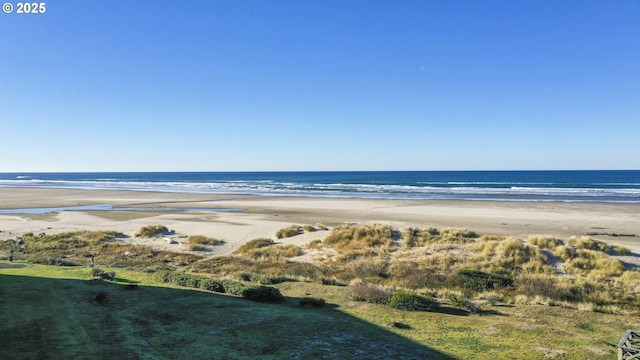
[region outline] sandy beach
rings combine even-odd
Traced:
[[[109,211],[61,211],[42,214],[0,213],[0,240],[14,239],[25,233],[55,233],[80,230],[114,230],[129,235],[128,241],[150,245],[158,248],[186,251],[186,247],[180,240],[191,235],[203,235],[224,240],[225,244],[215,248],[207,254],[211,256],[229,254],[246,241],[260,237],[274,238],[275,231],[293,224],[301,225],[321,223],[330,227],[345,223],[380,223],[393,225],[401,229],[407,226],[425,226],[466,228],[482,234],[510,235],[525,239],[531,235],[550,235],[567,240],[570,236],[597,233],[594,238],[628,247],[635,253],[640,253],[640,204],[536,202],[513,202],[438,200],[396,200],[280,197],[100,190],[21,188],[0,188],[0,209],[44,208],[108,204],[117,208]],[[161,224],[175,231],[174,235],[156,239],[140,239],[132,237],[142,226]],[[296,236],[278,241],[301,245],[326,236],[329,231],[320,231]],[[612,236],[612,234],[636,235],[632,236]],[[211,208],[220,208],[226,211],[215,211]],[[170,244],[173,239],[179,244]]]

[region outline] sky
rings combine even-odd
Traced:
[[[640,0],[422,0],[326,0],[96,1],[46,1],[45,14],[0,13],[0,172],[109,171],[247,171],[640,169]]]

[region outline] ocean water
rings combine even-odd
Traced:
[[[267,196],[294,196],[404,199],[449,199],[515,201],[611,202],[616,203],[640,203],[640,170],[623,170],[619,171],[409,171],[355,172],[171,172],[129,173],[0,173],[0,187],[65,188],[127,190],[223,194],[249,194]]]

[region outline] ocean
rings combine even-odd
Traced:
[[[96,173],[0,173],[0,187],[62,188],[124,190],[220,194],[249,194],[265,196],[290,196],[352,198],[410,199],[446,199],[512,201],[536,201],[640,203],[640,170],[622,170],[616,171],[597,171],[386,171],[364,172],[118,172]]]

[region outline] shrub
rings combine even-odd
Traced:
[[[156,273],[156,278],[165,283],[169,283],[180,286],[195,288],[221,293],[227,292],[225,288],[224,282],[218,281],[205,276],[201,276],[175,271],[164,271]]]
[[[289,281],[295,281],[285,276],[264,275],[260,275],[258,276],[253,276],[252,275],[251,280],[258,282],[263,285],[273,285]]]
[[[432,311],[436,310],[439,306],[437,300],[416,294],[411,292],[403,291],[398,291],[391,296],[388,301],[388,305],[394,308],[402,310],[411,311]]]
[[[260,286],[256,287],[251,287],[247,288],[242,291],[242,296],[247,299],[252,301],[272,303],[284,301],[284,297],[277,288],[266,286]]]
[[[112,271],[110,272],[103,272],[103,273],[99,275],[101,279],[112,281],[115,281],[116,279],[116,273]]]
[[[281,229],[276,232],[276,238],[280,239],[295,236],[301,233],[303,229],[299,226],[297,225],[293,225],[288,227]]]
[[[322,307],[326,304],[325,300],[321,298],[306,297],[299,300],[299,305],[301,306],[305,306],[309,305],[313,307]]]
[[[244,244],[238,248],[235,252],[236,253],[244,254],[249,252],[251,250],[269,246],[274,244],[274,241],[272,239],[264,238],[259,238],[250,241]]]
[[[451,294],[448,296],[448,300],[451,306],[455,307],[459,309],[464,309],[472,313],[477,313],[479,310],[478,306],[474,303],[468,299],[462,298],[457,297],[455,294]]]
[[[91,271],[91,275],[94,277],[100,277],[104,272],[104,271],[98,268],[92,268]]]
[[[349,298],[356,301],[360,301],[378,304],[386,304],[392,293],[389,290],[373,285],[366,284],[362,282],[354,281],[349,286],[345,288],[345,295]]]
[[[226,243],[222,240],[216,239],[215,238],[211,238],[200,235],[193,235],[195,236],[190,236],[187,240],[188,243],[194,245],[220,245]]]
[[[481,292],[501,288],[513,286],[513,279],[505,276],[491,274],[480,271],[467,269],[462,269],[458,273],[464,280],[464,288],[477,292]]]
[[[148,238],[161,236],[165,234],[169,234],[170,233],[167,227],[160,225],[149,225],[151,226],[146,226],[141,228],[137,233],[136,231],[135,237],[148,237]]]
[[[222,282],[225,292],[231,294],[239,296],[242,296],[244,291],[248,288],[248,286],[240,282],[229,280],[223,280]]]
[[[341,282],[335,278],[323,278],[321,279],[321,283],[322,285],[339,286],[346,286],[346,284]]]
[[[202,279],[199,283],[199,287],[202,289],[209,291],[220,293],[224,293],[226,292],[223,284],[219,281],[208,278],[204,278],[206,279]]]

